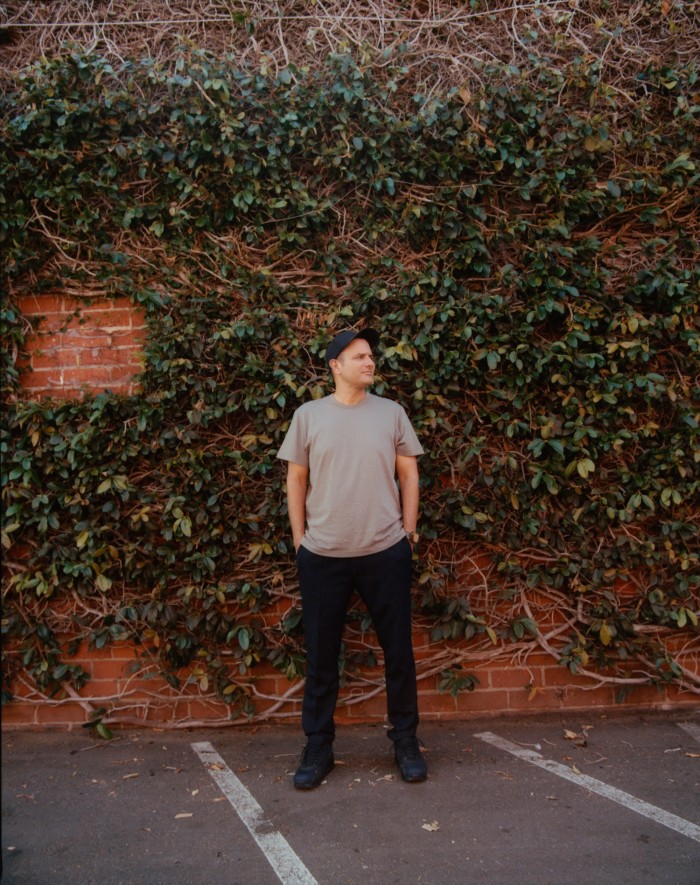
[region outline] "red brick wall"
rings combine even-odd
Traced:
[[[145,317],[125,299],[96,300],[85,304],[66,296],[24,297],[18,307],[36,322],[36,331],[28,340],[29,357],[23,379],[28,397],[48,395],[67,397],[79,396],[84,389],[131,393],[134,389],[134,375],[141,370],[139,355],[145,335]],[[14,687],[18,697],[3,709],[2,728],[68,728],[82,726],[100,706],[110,711],[105,719],[128,725],[228,724],[229,709],[196,683],[177,691],[156,675],[137,670],[132,646],[117,646],[103,651],[82,646],[72,662],[81,664],[91,678],[78,697],[73,694],[47,700],[24,682]],[[574,675],[536,646],[516,664],[471,654],[465,668],[481,680],[475,692],[463,692],[456,697],[439,691],[434,655],[435,649],[427,635],[415,634],[421,712],[424,719],[461,719],[474,716],[615,708],[619,685],[595,683],[592,679]],[[259,714],[297,719],[300,713],[301,683],[292,684],[270,666],[256,669],[251,687]],[[367,699],[364,687],[360,696],[348,689],[342,693],[337,720],[342,723],[384,721],[386,700],[382,690]],[[635,685],[625,703],[625,708],[662,709],[699,705],[700,697],[671,688],[660,691],[648,685]],[[684,657],[685,665],[700,673],[698,650]]]
[[[80,664],[91,677],[79,697],[72,695],[47,700],[24,684],[16,687],[18,697],[3,708],[2,729],[53,728],[69,729],[82,726],[98,708],[105,707],[109,712],[104,721],[110,725],[171,727],[199,725],[214,726],[230,724],[229,708],[195,684],[185,684],[188,673],[183,673],[183,687],[177,691],[156,675],[139,670],[133,647],[124,645],[96,651],[83,644],[71,662]],[[672,687],[662,690],[643,684],[634,687],[621,707],[616,700],[618,684],[599,685],[589,678],[576,676],[535,647],[522,665],[476,661],[467,668],[478,676],[481,684],[472,692],[462,692],[456,697],[438,690],[439,675],[426,670],[427,655],[421,661],[421,648],[427,649],[427,636],[415,635],[419,677],[419,702],[422,720],[460,720],[491,715],[524,715],[555,711],[568,712],[594,710],[677,710],[699,706],[700,698]],[[254,695],[258,716],[272,719],[281,712],[285,721],[299,721],[302,682],[291,683],[267,664],[254,670]],[[336,721],[341,724],[385,721],[386,697],[382,690],[357,704],[351,690],[342,689]],[[700,675],[697,655],[689,661]],[[244,716],[237,721],[243,724],[250,721]]]
[[[22,377],[23,385],[29,398],[51,395],[68,398],[79,396],[84,389],[99,391],[109,389],[116,393],[134,393],[134,376],[141,371],[140,353],[145,336],[145,319],[143,313],[133,307],[128,298],[98,299],[86,303],[67,296],[39,295],[21,298],[17,304],[23,315],[33,320],[36,331],[28,336],[27,347],[29,355]]]

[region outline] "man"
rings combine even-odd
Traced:
[[[375,363],[372,351],[380,341],[374,329],[346,330],[335,336],[326,350],[326,362],[332,374],[335,392],[298,408],[277,457],[287,462],[287,496],[289,517],[297,559],[307,651],[307,668],[301,723],[308,740],[293,782],[298,789],[314,789],[333,768],[334,713],[339,689],[338,664],[345,618],[352,593],[357,590],[370,613],[384,656],[389,734],[403,779],[409,782],[425,781],[428,772],[416,735],[418,720],[416,673],[412,647],[410,597],[412,546],[416,539],[419,492],[417,457],[424,452],[401,405],[367,392],[374,379]]]

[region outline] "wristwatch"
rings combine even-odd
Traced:
[[[406,537],[411,544],[414,545],[418,543],[420,536],[418,532],[414,531],[406,531]]]

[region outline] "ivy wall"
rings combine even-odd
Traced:
[[[534,58],[527,70],[499,66],[484,72],[482,89],[414,95],[399,52],[378,66],[337,54],[313,71],[290,66],[275,73],[190,48],[171,65],[128,61],[119,66],[98,54],[74,50],[32,66],[3,97],[0,173],[5,408],[2,423],[4,696],[79,697],[88,674],[74,654],[80,648],[132,647],[140,667],[180,691],[188,685],[226,705],[226,717],[261,714],[258,674],[281,673],[295,686],[303,674],[303,639],[281,469],[274,456],[297,404],[329,391],[322,355],[330,336],[347,325],[372,324],[383,335],[376,392],[403,402],[428,453],[422,460],[422,542],[416,556],[416,625],[430,639],[421,654],[421,677],[449,694],[479,687],[478,669],[490,661],[513,666],[542,655],[581,685],[615,685],[622,700],[641,685],[675,686],[680,698],[697,698],[700,600],[698,162],[698,81],[693,65],[644,66],[624,95],[601,79],[599,62],[574,57],[562,67]],[[87,394],[80,400],[26,399],[18,370],[31,324],[17,307],[27,295],[95,300],[127,298],[145,315],[148,329],[137,395]],[[362,609],[351,611],[342,667],[348,695],[371,698],[380,682],[376,645]],[[279,692],[261,706],[280,715],[296,708]]]

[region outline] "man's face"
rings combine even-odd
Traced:
[[[356,338],[343,350],[335,362],[336,379],[340,379],[354,387],[367,387],[374,381],[375,363],[369,343],[364,339]]]

